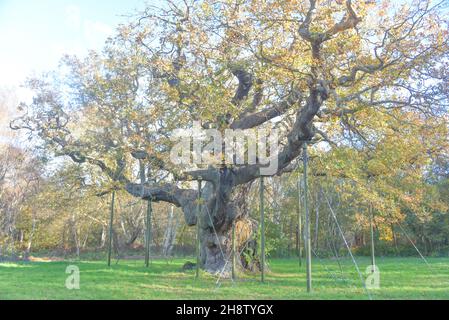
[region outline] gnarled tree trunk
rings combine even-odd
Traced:
[[[224,275],[229,275],[232,267],[232,226],[235,220],[237,226],[236,231],[236,265],[238,269],[248,265],[240,255],[241,250],[243,249],[254,233],[255,223],[250,220],[246,197],[249,190],[249,185],[235,187],[231,182],[235,173],[230,169],[226,168],[221,168],[219,174],[219,182],[216,187],[211,183],[207,183],[204,192],[206,203],[200,214],[200,222],[201,256],[202,266],[207,272],[214,273],[220,272]]]
[[[208,272],[215,274],[219,273],[227,276],[231,270],[232,238],[232,226],[234,221],[238,224],[236,240],[239,254],[248,243],[257,226],[255,222],[250,220],[246,197],[249,190],[250,184],[236,186],[234,180],[236,176],[234,170],[225,167],[217,169],[215,181],[204,181],[202,196],[202,210],[198,214],[198,192],[194,190],[186,190],[171,186],[152,188],[145,185],[142,192],[142,185],[136,184],[127,184],[127,190],[132,194],[147,199],[151,196],[154,201],[168,201],[182,208],[186,222],[190,227],[200,223],[200,240],[201,246],[200,259],[201,267]],[[252,266],[245,258],[237,256],[237,268]],[[251,250],[255,254],[257,250]]]

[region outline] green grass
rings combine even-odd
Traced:
[[[229,280],[221,281],[217,288],[216,278],[203,273],[199,281],[194,281],[194,271],[181,272],[180,268],[187,259],[175,259],[171,261],[160,260],[154,261],[149,269],[143,267],[143,261],[132,260],[122,261],[110,268],[106,266],[104,261],[83,261],[12,263],[0,263],[0,299],[238,299],[368,299],[354,266],[350,260],[342,260],[343,274],[334,259],[313,260],[313,293],[307,295],[306,290],[305,268],[299,269],[297,260],[290,259],[270,259],[270,270],[265,283],[260,283],[255,275],[240,275],[239,280],[234,283]],[[380,290],[370,290],[373,299],[449,299],[449,258],[429,258],[430,268],[419,258],[378,258],[377,263],[381,272]],[[69,290],[65,288],[66,267],[72,264],[80,268],[80,290]],[[356,258],[363,273],[369,264],[369,258]]]

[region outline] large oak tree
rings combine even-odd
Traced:
[[[225,0],[179,1],[169,0],[160,8],[150,6],[128,25],[120,27],[117,37],[109,40],[102,54],[92,53],[86,58],[66,57],[59,71],[42,78],[29,80],[29,85],[36,93],[34,101],[28,105],[22,105],[25,114],[11,125],[15,129],[26,129],[56,156],[66,156],[79,163],[86,163],[96,166],[114,182],[113,187],[123,187],[136,197],[172,203],[182,208],[188,225],[201,224],[202,267],[212,273],[231,267],[226,261],[231,249],[230,232],[233,222],[238,223],[241,230],[252,228],[245,196],[250,185],[259,178],[262,164],[244,165],[206,165],[187,171],[169,161],[174,129],[190,129],[193,121],[199,121],[204,128],[229,129],[278,128],[281,133],[277,175],[290,171],[304,144],[326,144],[335,148],[348,145],[348,138],[355,147],[372,139],[382,139],[376,133],[375,124],[368,136],[360,134],[357,117],[367,113],[395,117],[412,112],[424,122],[435,123],[446,117],[448,97],[448,19],[444,1],[369,1]],[[203,211],[197,212],[197,193],[195,181],[200,179],[205,182]]]

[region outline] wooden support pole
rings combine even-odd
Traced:
[[[264,178],[263,175],[260,179],[260,188],[259,192],[260,198],[260,226],[261,248],[260,259],[261,275],[261,282],[264,282],[265,278],[265,226],[264,205]]]
[[[152,213],[152,203],[151,199],[149,199],[147,205],[146,229],[145,246],[145,267],[149,267],[150,256],[151,250],[151,243]]]
[[[307,292],[312,292],[312,280],[311,245],[310,222],[310,217],[308,205],[308,178],[307,169],[308,164],[307,143],[304,143],[303,148],[303,163],[304,167],[303,173],[304,171],[304,200],[305,222],[305,239],[306,261],[306,266],[307,288]]]
[[[114,212],[115,198],[115,191],[113,191],[112,194],[110,209],[110,213],[109,230],[108,249],[108,265],[110,268],[111,264],[112,249],[113,229]]]
[[[232,279],[235,280],[236,280],[236,222],[234,219],[232,227]]]
[[[315,235],[313,245],[314,243],[314,250],[317,251],[318,251],[318,243],[319,227],[320,203],[320,199],[318,191],[316,194],[315,214]]]
[[[371,259],[372,273],[376,272],[375,271],[375,250],[374,231],[374,224],[373,226],[374,220],[373,222],[374,218],[373,209],[371,205],[369,207],[370,223],[371,241]]]
[[[202,207],[201,199],[202,197],[202,179],[203,178],[199,177],[198,182],[198,189],[197,210],[197,224],[196,245],[196,274],[195,279],[199,279],[200,267],[201,243],[200,238],[200,226],[201,218],[200,218]]]
[[[301,269],[302,265],[302,258],[303,254],[302,247],[302,219],[301,200],[301,180],[298,172],[298,180],[297,184],[298,192],[298,241],[298,248],[299,266]]]

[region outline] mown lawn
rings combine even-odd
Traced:
[[[0,299],[237,299],[369,299],[350,259],[342,260],[342,274],[335,259],[313,260],[313,293],[307,294],[306,289],[305,268],[299,269],[297,259],[270,259],[270,270],[265,283],[260,283],[257,276],[241,275],[238,281],[223,280],[216,284],[217,278],[202,273],[200,281],[194,281],[194,271],[180,272],[181,266],[188,259],[154,260],[149,269],[143,267],[143,261],[133,260],[122,261],[108,269],[104,261],[31,262],[27,263],[0,263]],[[420,258],[378,258],[377,263],[381,273],[380,290],[369,290],[373,299],[449,299],[449,258],[429,258],[430,268]],[[80,271],[80,290],[69,290],[64,286],[67,276],[65,272],[68,265],[76,265]],[[369,264],[369,258],[356,258],[363,273]]]

